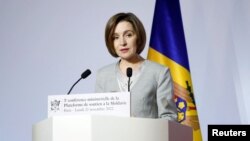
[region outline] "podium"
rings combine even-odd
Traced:
[[[137,118],[133,117],[127,117],[92,115],[73,115],[69,116],[56,116],[50,117],[37,123],[33,125],[32,130],[32,141],[193,141],[193,132],[191,127],[187,126],[174,122],[162,119]]]

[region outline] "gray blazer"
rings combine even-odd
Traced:
[[[137,81],[134,85],[130,91],[131,93],[131,111],[132,117],[156,118],[163,118],[174,121],[177,121],[177,109],[173,97],[173,90],[172,79],[168,68],[161,65],[145,59],[145,65]],[[113,63],[102,68],[98,70],[96,79],[96,83],[95,90],[97,93],[110,92],[119,92],[120,90],[116,76],[117,66],[116,68],[117,63]]]

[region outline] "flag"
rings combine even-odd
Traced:
[[[170,68],[170,72],[173,79],[174,97],[178,112],[178,122],[185,125],[191,126],[193,129],[193,141],[202,141],[202,137],[199,122],[198,115],[195,102],[193,88],[190,71],[188,58],[185,40],[183,27],[182,22],[181,13],[179,0],[156,0],[155,8],[152,27],[150,40],[148,54],[147,58],[152,61],[159,63]]]

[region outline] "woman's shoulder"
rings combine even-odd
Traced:
[[[158,82],[159,80],[163,80],[169,77],[170,75],[170,69],[166,66],[164,66],[158,63],[148,60],[145,63],[145,68],[144,75],[147,75],[144,77],[152,77]]]
[[[112,64],[108,64],[98,69],[98,73],[101,74],[114,73],[115,69],[117,63],[110,63]]]
[[[150,60],[145,60],[146,62],[145,61],[145,65],[148,69],[155,70],[165,70],[169,68],[158,63],[154,62]]]

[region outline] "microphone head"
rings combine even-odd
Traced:
[[[131,77],[132,75],[132,69],[133,68],[129,67],[128,66],[127,70],[126,74],[127,72],[127,77]]]
[[[88,69],[81,74],[81,78],[84,79],[90,75],[91,73],[92,72]]]

